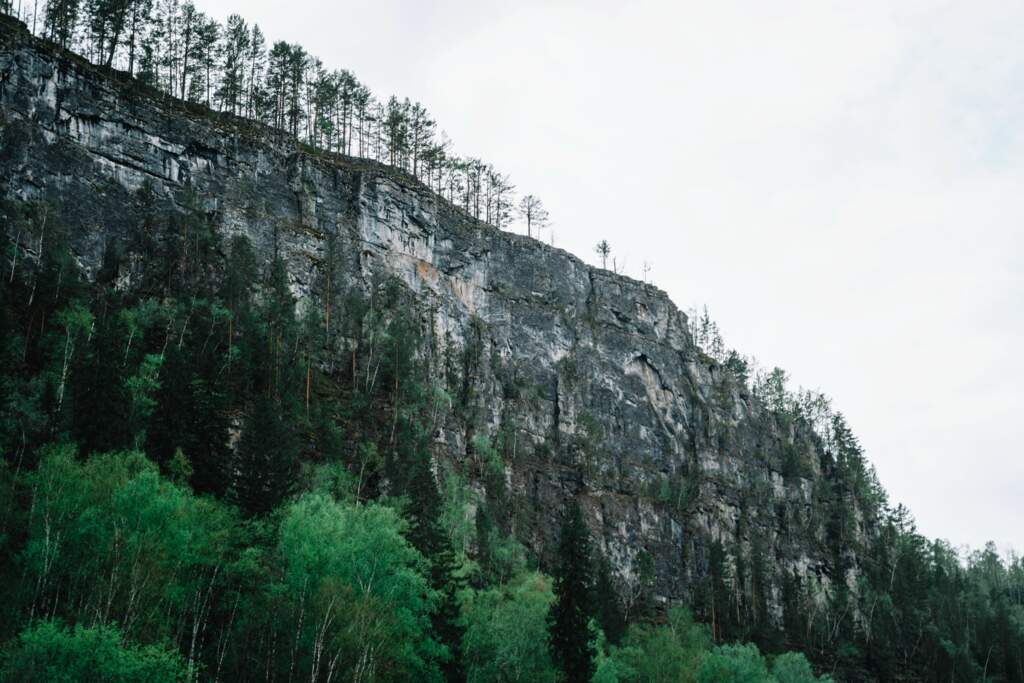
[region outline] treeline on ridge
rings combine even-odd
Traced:
[[[233,13],[223,24],[201,12],[189,0],[53,0],[16,6],[9,0],[0,0],[0,12],[19,12],[31,31],[102,66],[117,68],[171,96],[276,128],[317,150],[378,161],[407,172],[477,220],[505,229],[519,215],[532,227],[542,227],[535,219],[545,213],[534,195],[527,195],[514,204],[514,187],[508,176],[480,159],[455,155],[451,142],[422,104],[398,97],[379,98],[349,70],[328,68],[300,45],[283,41],[270,43],[260,27]]]

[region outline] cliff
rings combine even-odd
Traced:
[[[0,20],[0,198],[8,204],[43,201],[61,210],[79,265],[88,274],[130,290],[147,265],[134,246],[145,222],[137,191],[146,185],[170,212],[198,204],[224,237],[246,235],[264,266],[278,254],[286,261],[290,286],[302,306],[320,306],[333,273],[336,286],[371,292],[382,280],[397,279],[415,297],[431,358],[474,356],[473,371],[464,373],[472,395],[472,411],[449,411],[433,440],[436,459],[472,476],[473,438],[504,436],[503,463],[513,511],[502,523],[541,558],[551,557],[560,515],[569,500],[578,499],[601,550],[611,560],[618,582],[633,591],[640,581],[642,557],[652,558],[655,599],[664,602],[690,601],[708,576],[712,543],[720,542],[732,566],[760,555],[770,567],[765,604],[775,620],[781,620],[782,576],[797,575],[812,593],[837,580],[839,571],[827,546],[820,496],[827,459],[819,439],[803,421],[785,419],[748,394],[744,384],[694,346],[685,316],[660,289],[589,265],[565,251],[475,222],[410,177],[372,162],[316,154],[272,129],[173,100],[37,40],[11,20]],[[22,240],[4,216],[6,238],[31,257],[34,244]]]

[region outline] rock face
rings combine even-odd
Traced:
[[[729,559],[746,555],[758,543],[776,576],[788,570],[821,587],[831,573],[814,499],[822,480],[820,442],[807,427],[778,418],[693,344],[685,315],[656,287],[589,266],[567,252],[477,223],[412,179],[370,162],[314,155],[273,131],[169,99],[36,40],[10,20],[0,25],[0,198],[9,201],[46,201],[61,206],[80,266],[93,277],[112,265],[124,287],[143,264],[132,254],[129,237],[142,220],[133,192],[147,182],[168,205],[198,202],[225,235],[245,234],[264,264],[279,253],[286,261],[293,292],[308,306],[321,298],[324,269],[330,265],[347,286],[368,289],[382,278],[397,277],[420,301],[430,341],[443,351],[462,353],[472,344],[481,359],[472,378],[476,408],[473,419],[451,414],[436,437],[436,457],[464,470],[473,436],[513,435],[504,462],[514,510],[507,526],[541,557],[551,557],[561,512],[570,499],[578,499],[599,544],[624,586],[636,587],[642,553],[653,559],[655,599],[666,602],[689,600],[707,574],[711,542],[721,541]],[[782,589],[777,579],[769,587],[768,608],[778,618]]]

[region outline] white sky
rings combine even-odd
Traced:
[[[652,278],[683,309],[707,303],[731,346],[790,372],[794,383],[824,390],[847,416],[894,501],[909,505],[925,534],[976,547],[988,540],[1024,551],[1024,422],[1021,397],[1024,365],[1024,4],[1016,0],[719,1],[713,2],[566,0],[357,0],[347,1],[197,0],[197,6],[222,20],[233,11],[259,23],[271,40],[297,41],[331,67],[349,68],[381,98],[394,94],[424,102],[462,153],[480,157],[511,174],[520,191],[539,194],[553,215],[556,244],[594,262],[593,243],[606,238],[629,274],[640,278],[643,260],[653,262]]]

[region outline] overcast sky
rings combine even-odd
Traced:
[[[594,263],[593,244],[607,238],[627,273],[639,278],[645,259],[653,263],[652,278],[683,309],[707,303],[731,346],[790,372],[794,384],[823,390],[847,416],[894,501],[909,505],[925,534],[976,547],[989,540],[1024,551],[1024,419],[1021,392],[1024,369],[1024,5],[1020,0],[959,2],[927,0],[653,2],[430,0],[197,0],[197,5],[222,20],[234,11],[260,24],[271,40],[298,41],[330,67],[348,67],[379,96],[406,96],[427,106],[462,154],[478,156],[510,174],[519,191],[539,194],[553,214],[555,243]]]

